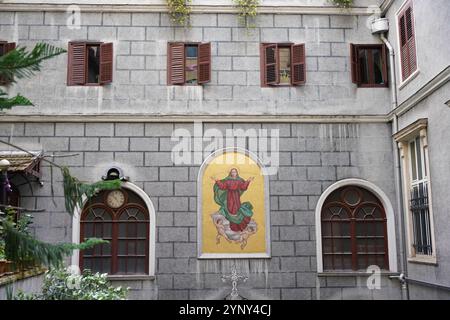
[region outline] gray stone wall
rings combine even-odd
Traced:
[[[246,124],[218,123],[204,123],[204,130],[214,127],[224,132],[227,128],[280,129],[280,166],[277,174],[270,177],[270,199],[272,258],[266,261],[249,261],[249,268],[260,273],[252,273],[242,292],[249,297],[283,299],[350,298],[363,294],[368,298],[382,297],[389,293],[393,297],[400,297],[400,290],[395,282],[385,279],[382,290],[373,292],[366,289],[364,277],[317,277],[314,211],[320,194],[332,183],[345,178],[362,178],[374,183],[386,193],[395,207],[390,125],[383,123],[339,124],[300,124],[250,123]],[[78,156],[54,159],[60,164],[68,165],[75,176],[87,181],[99,180],[105,169],[113,163],[121,166],[131,181],[142,188],[150,197],[156,211],[157,236],[156,245],[156,280],[132,282],[134,298],[187,299],[220,299],[228,293],[229,285],[219,281],[224,263],[197,261],[197,176],[200,165],[174,166],[169,158],[173,143],[170,138],[175,127],[192,130],[192,124],[168,123],[15,123],[0,125],[0,137],[31,150],[44,149],[46,153],[66,154],[76,152]],[[42,208],[47,212],[35,214],[35,233],[40,239],[53,242],[71,241],[71,219],[65,211],[59,169],[43,166],[43,188],[32,182],[33,194],[27,185],[21,186],[23,206]]]
[[[447,0],[439,0],[430,2],[422,0],[412,0],[413,6],[415,30],[415,38],[417,50],[417,60],[419,72],[413,81],[411,81],[397,90],[400,104],[413,95],[420,89],[445,69],[450,66],[449,55],[450,57],[450,49],[444,40],[448,38],[450,27],[448,20],[450,13],[450,7]],[[390,28],[388,38],[393,46],[396,53],[396,61],[397,83],[402,84],[401,72],[399,40],[397,18],[396,13],[406,1],[402,0],[395,0],[386,15],[390,22]]]
[[[20,81],[16,86],[10,88],[10,92],[27,92],[27,96],[36,104],[35,108],[15,108],[7,113],[18,114],[91,114],[127,113],[162,114],[350,114],[386,114],[389,110],[389,88],[370,89],[357,87],[350,82],[349,43],[380,43],[379,37],[373,36],[366,25],[367,16],[262,14],[257,19],[256,28],[248,31],[240,26],[235,14],[192,14],[192,28],[174,27],[165,13],[81,13],[81,28],[73,30],[66,26],[67,14],[63,12],[2,12],[0,23],[0,38],[30,47],[38,42],[43,41],[65,48],[71,40],[94,40],[114,43],[114,80],[112,84],[101,87],[66,87],[67,71],[67,54],[60,56],[48,62],[41,73],[32,79]],[[260,42],[283,42],[306,43],[307,82],[305,86],[294,87],[260,88]],[[167,45],[169,41],[212,42],[212,82],[203,86],[166,86]]]

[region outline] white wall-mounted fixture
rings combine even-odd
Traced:
[[[372,30],[372,34],[380,34],[385,33],[389,31],[389,20],[386,18],[380,18],[373,21],[372,22],[371,28]]]

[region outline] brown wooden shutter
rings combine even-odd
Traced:
[[[198,45],[198,84],[201,84],[206,83],[211,81],[211,44],[209,43],[203,43]]]
[[[86,69],[87,65],[86,60],[87,56],[86,51],[87,53],[86,43],[76,42],[78,43],[69,43],[68,58],[68,85],[72,86],[73,85],[84,85],[86,81]]]
[[[305,48],[305,44],[291,45],[291,81],[293,85],[301,85],[306,83],[306,61]]]
[[[5,54],[15,49],[16,47],[16,43],[14,42],[10,42],[12,43],[6,43],[5,46]]]
[[[185,47],[184,43],[168,43],[168,58],[167,69],[168,73],[167,78],[168,85],[179,85],[185,83]]]
[[[12,42],[12,43],[11,43],[4,42],[0,43],[3,47],[3,55],[4,55],[8,53],[16,48],[16,43]],[[0,77],[0,85],[6,85],[12,82],[13,81],[13,77],[12,79],[7,79],[4,77]]]
[[[100,67],[99,71],[100,75],[100,84],[107,84],[112,82],[113,78],[113,44],[111,43],[104,43],[100,45]]]
[[[279,83],[278,50],[277,44],[262,44],[262,69],[261,71],[263,75],[262,80],[262,85],[275,85]]]
[[[413,11],[412,6],[413,5],[409,4],[399,17],[399,24],[400,50],[402,70],[402,81],[406,80],[410,75],[416,71],[417,67],[416,47],[415,40],[415,34],[413,16]]]
[[[350,52],[351,68],[351,72],[352,82],[359,85],[360,83],[359,69],[358,50],[358,46],[353,44],[350,44]]]

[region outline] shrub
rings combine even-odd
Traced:
[[[129,289],[111,286],[107,279],[107,275],[98,273],[93,274],[88,270],[81,275],[73,275],[65,269],[52,269],[46,273],[42,289],[42,293],[38,294],[28,294],[21,292],[14,298],[18,300],[125,300]]]

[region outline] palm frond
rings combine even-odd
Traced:
[[[4,109],[10,109],[15,106],[33,106],[33,104],[30,100],[23,96],[19,94],[11,98],[9,98],[5,92],[0,89],[0,111]]]
[[[19,78],[25,78],[33,76],[37,72],[41,70],[42,62],[46,60],[66,52],[67,50],[44,43],[38,43],[31,51],[27,51],[25,47],[19,47],[0,57],[0,75],[5,79],[13,82],[15,77]]]

